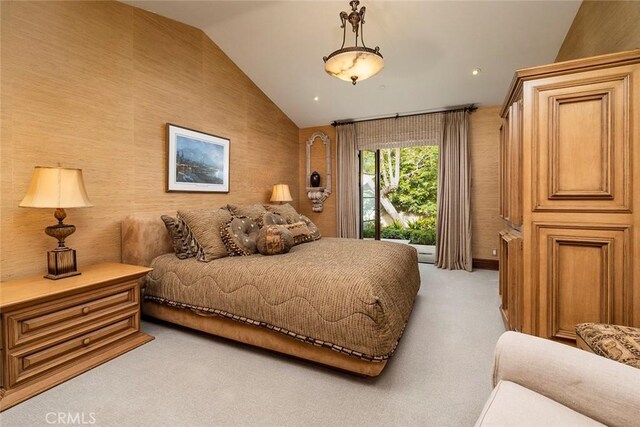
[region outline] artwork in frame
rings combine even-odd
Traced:
[[[168,175],[167,192],[229,192],[229,148],[230,140],[222,137],[193,130],[167,123],[168,151]]]

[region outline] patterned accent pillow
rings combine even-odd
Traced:
[[[240,217],[247,217],[251,219],[257,223],[261,228],[262,226],[261,221],[263,216],[267,211],[262,204],[244,205],[237,206],[228,204],[227,207],[229,211],[233,216]]]
[[[193,234],[200,247],[197,257],[198,261],[208,262],[220,258],[228,256],[227,248],[222,240],[220,232],[221,227],[230,221],[232,217],[229,211],[223,208],[215,209],[179,210],[178,214],[185,222]]]
[[[176,218],[166,215],[162,215],[161,218],[171,238],[175,254],[180,259],[185,259],[195,257],[199,250],[198,244],[187,224],[180,218]]]
[[[222,226],[220,231],[222,239],[230,256],[248,256],[256,253],[256,239],[260,229],[254,221],[246,217],[233,217],[227,224]]]
[[[280,215],[276,213],[270,212],[265,212],[262,216],[262,226],[273,225],[286,225],[287,221]]]
[[[283,254],[289,252],[294,245],[294,241],[292,233],[284,226],[278,225],[268,225],[261,228],[256,241],[256,246],[259,253],[263,255],[270,255]]]
[[[625,326],[608,324],[592,323],[582,323],[575,326],[576,333],[595,354],[638,368],[640,368],[640,328]]]
[[[305,223],[309,229],[313,238],[313,240],[319,240],[321,237],[321,233],[318,227],[307,217],[303,215],[300,215],[299,220]]]
[[[281,205],[264,205],[265,208],[270,212],[276,213],[280,215],[290,224],[300,221],[299,220],[300,215],[289,203]]]
[[[301,221],[291,224],[284,225],[284,227],[290,231],[293,237],[294,241],[294,245],[296,245],[307,242],[313,241],[314,239],[311,232],[307,226],[304,222]]]

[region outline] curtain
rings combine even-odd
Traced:
[[[425,145],[436,145],[440,142],[441,138],[443,118],[443,113],[433,113],[420,115],[356,122],[356,145],[358,150],[371,150],[406,147]]]
[[[444,114],[442,137],[440,148],[438,179],[438,203],[436,241],[436,264],[437,268],[472,270],[471,235],[470,204],[470,178],[467,137],[468,133],[468,113],[464,111],[457,111]]]
[[[337,175],[339,187],[337,198],[337,233],[338,237],[351,238],[359,238],[359,220],[360,212],[359,208],[358,165],[358,151],[356,145],[356,132],[354,124],[341,125],[336,128],[337,138]]]

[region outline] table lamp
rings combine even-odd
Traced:
[[[62,223],[66,216],[65,208],[93,207],[86,192],[81,169],[77,169],[57,167],[44,167],[36,166],[27,193],[19,205],[21,207],[44,208],[55,208],[54,216],[58,220],[58,224],[44,228],[46,234],[58,239],[58,247],[52,251],[48,251],[48,273],[43,277],[55,280],[81,274],[77,270],[76,251],[65,246],[65,239],[75,232],[75,226]]]
[[[292,199],[289,188],[288,184],[277,184],[273,186],[272,194],[270,201],[274,202],[280,202],[282,205],[282,202],[287,202],[292,201]]]

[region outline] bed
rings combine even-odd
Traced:
[[[128,217],[122,224],[122,262],[153,267],[153,271],[144,278],[142,311],[148,316],[366,376],[378,376],[394,352],[407,324],[420,283],[416,250],[408,245],[350,239],[324,238],[293,247],[289,253],[271,256],[256,255],[224,258],[205,263],[194,258],[181,260],[173,254],[172,246],[164,225],[157,215],[139,215]]]

